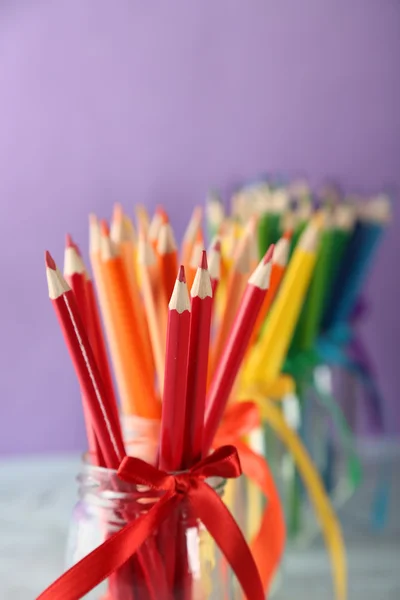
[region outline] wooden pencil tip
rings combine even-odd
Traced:
[[[275,247],[275,244],[271,244],[268,249],[263,259],[263,263],[266,264],[270,261],[271,261],[274,251]]]
[[[204,270],[208,270],[207,254],[206,250],[203,250],[202,253],[200,265],[200,268]]]
[[[55,271],[57,270],[56,264],[50,253],[46,250],[45,253],[45,262],[47,267]]]
[[[183,265],[182,264],[179,268],[178,276],[177,279],[181,282],[186,283],[185,269]]]
[[[124,219],[123,218],[124,215],[122,206],[120,203],[116,203],[114,204],[113,213],[113,220],[116,222],[120,222]]]
[[[169,223],[169,218],[166,212],[163,207],[159,205],[159,206],[156,207],[156,213],[160,216],[162,224],[163,223]]]
[[[287,240],[289,241],[291,240],[293,235],[293,230],[291,229],[289,229],[285,231],[282,237]]]
[[[100,224],[100,229],[102,236],[107,237],[109,237],[110,233],[109,227],[107,222],[104,220],[102,220]]]
[[[92,225],[98,225],[98,220],[97,216],[93,213],[90,213],[89,216],[89,223]]]
[[[75,244],[72,239],[71,235],[67,233],[66,236],[66,247],[69,248],[75,248]]]
[[[212,242],[210,248],[210,250],[213,250],[218,253],[221,253],[221,240],[217,235]]]

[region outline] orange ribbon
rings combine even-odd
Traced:
[[[264,590],[268,591],[281,561],[285,545],[286,531],[284,514],[280,498],[272,475],[265,459],[260,455],[251,450],[243,440],[244,436],[248,435],[253,429],[260,426],[261,420],[259,409],[256,403],[251,401],[233,403],[228,406],[214,443],[214,447],[227,444],[233,444],[238,451],[243,472],[261,491],[267,499],[266,507],[263,513],[259,530],[251,542],[250,547],[260,575]]]

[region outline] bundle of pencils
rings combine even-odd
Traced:
[[[273,287],[288,241],[282,240],[276,258],[272,244],[259,261],[255,257],[253,239],[256,221],[251,222],[233,256],[226,283],[226,306],[222,319],[218,319],[213,305],[223,269],[221,258],[221,239],[212,239],[208,253],[203,249],[202,210],[196,207],[183,239],[180,261],[173,231],[166,212],[159,207],[150,222],[144,207],[136,207],[137,231],[128,215],[117,204],[110,225],[90,215],[90,257],[97,294],[79,248],[69,234],[66,239],[64,271],[62,275],[50,254],[46,252],[46,269],[49,292],[80,384],[90,458],[92,464],[116,470],[127,452],[138,456],[168,472],[178,472],[191,468],[209,454],[238,377],[241,366],[268,298],[271,270],[275,273]],[[179,520],[170,519],[161,535],[176,540],[176,560],[170,560],[161,584],[168,587],[165,598],[194,598],[187,564],[186,535]],[[119,589],[135,571],[135,564],[129,563],[116,574],[110,595],[114,600],[120,600]],[[135,436],[142,437],[144,429],[154,436],[138,450],[135,444]],[[107,347],[111,358],[117,393],[114,388]],[[141,600],[135,591],[132,581],[132,599]],[[159,422],[161,426],[148,429],[148,424]]]
[[[232,197],[230,215],[226,214],[222,203],[215,193],[207,199],[207,214],[213,218],[213,228],[218,218],[223,261],[230,261],[229,250],[233,230],[238,231],[236,244],[240,244],[253,219],[257,219],[259,251],[263,252],[270,243],[277,244],[274,254],[270,291],[261,310],[252,336],[240,382],[245,394],[261,391],[264,395],[282,399],[288,392],[297,391],[301,419],[288,417],[291,426],[299,427],[304,420],[304,397],[307,390],[315,385],[313,378],[315,368],[320,364],[350,363],[346,356],[354,331],[354,313],[379,243],[390,220],[390,202],[385,195],[369,198],[342,197],[335,189],[326,189],[319,198],[314,196],[306,182],[295,182],[282,186],[269,181],[261,181],[242,187]],[[340,408],[322,389],[317,388],[320,398],[337,428],[344,444],[349,441],[350,432]],[[331,478],[332,462],[329,458],[323,477],[327,488],[331,492]],[[360,480],[359,469],[352,460],[349,468],[354,485]],[[293,387],[278,384],[288,383],[282,377],[283,372],[292,377]],[[258,450],[264,449],[264,442],[259,439]]]
[[[390,220],[390,202],[384,194],[370,199],[342,198],[328,190],[316,203],[306,182],[295,182],[284,187],[262,181],[242,188],[233,195],[230,214],[226,215],[222,202],[215,193],[207,198],[206,214],[210,220],[209,229],[213,232],[217,226],[221,242],[222,264],[229,264],[232,259],[232,248],[245,244],[246,238],[253,238],[255,221],[257,225],[259,252],[263,253],[270,244],[280,244],[276,251],[272,279],[271,290],[260,314],[252,337],[244,379],[249,384],[257,381],[270,385],[284,369],[285,361],[315,348],[320,338],[345,325],[350,325],[377,247]],[[229,296],[227,281],[220,281],[220,293]],[[230,302],[224,299],[220,304],[230,307]]]

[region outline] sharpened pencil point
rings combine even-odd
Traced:
[[[207,254],[206,250],[203,250],[202,253],[201,259],[200,268],[206,270],[208,269]]]
[[[266,264],[272,259],[273,254],[275,246],[275,244],[271,244],[268,249],[265,255],[264,256],[263,263]]]
[[[292,237],[293,233],[293,230],[289,229],[283,234],[283,236],[282,237],[287,240],[290,241]]]
[[[47,251],[45,251],[45,262],[47,267],[55,271],[57,270],[56,264],[50,253]]]
[[[110,233],[109,227],[108,224],[105,220],[102,220],[100,224],[100,228],[101,234],[102,235],[105,237],[109,237]]]
[[[160,216],[162,224],[169,223],[169,218],[166,212],[163,207],[159,205],[159,206],[156,207],[156,213]]]
[[[182,264],[179,268],[178,276],[177,279],[181,282],[186,283],[186,279],[184,266]]]
[[[66,236],[66,247],[69,248],[75,248],[75,244],[72,239],[71,235],[67,233]]]
[[[123,218],[124,215],[122,206],[120,203],[116,203],[114,204],[113,213],[113,220],[116,222],[121,222]]]
[[[219,238],[215,243],[214,245],[214,249],[215,251],[220,253],[221,251],[221,242]]]

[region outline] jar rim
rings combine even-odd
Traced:
[[[91,453],[87,452],[81,455],[81,460],[84,470],[87,470],[88,473],[93,475],[113,477],[115,476],[118,477],[118,470],[106,467],[95,465],[90,462],[90,454]],[[207,481],[212,489],[218,493],[223,491],[226,483],[226,479],[217,476],[215,477],[208,477],[206,481]],[[183,474],[188,472],[188,469],[168,473],[171,475],[178,475]]]

